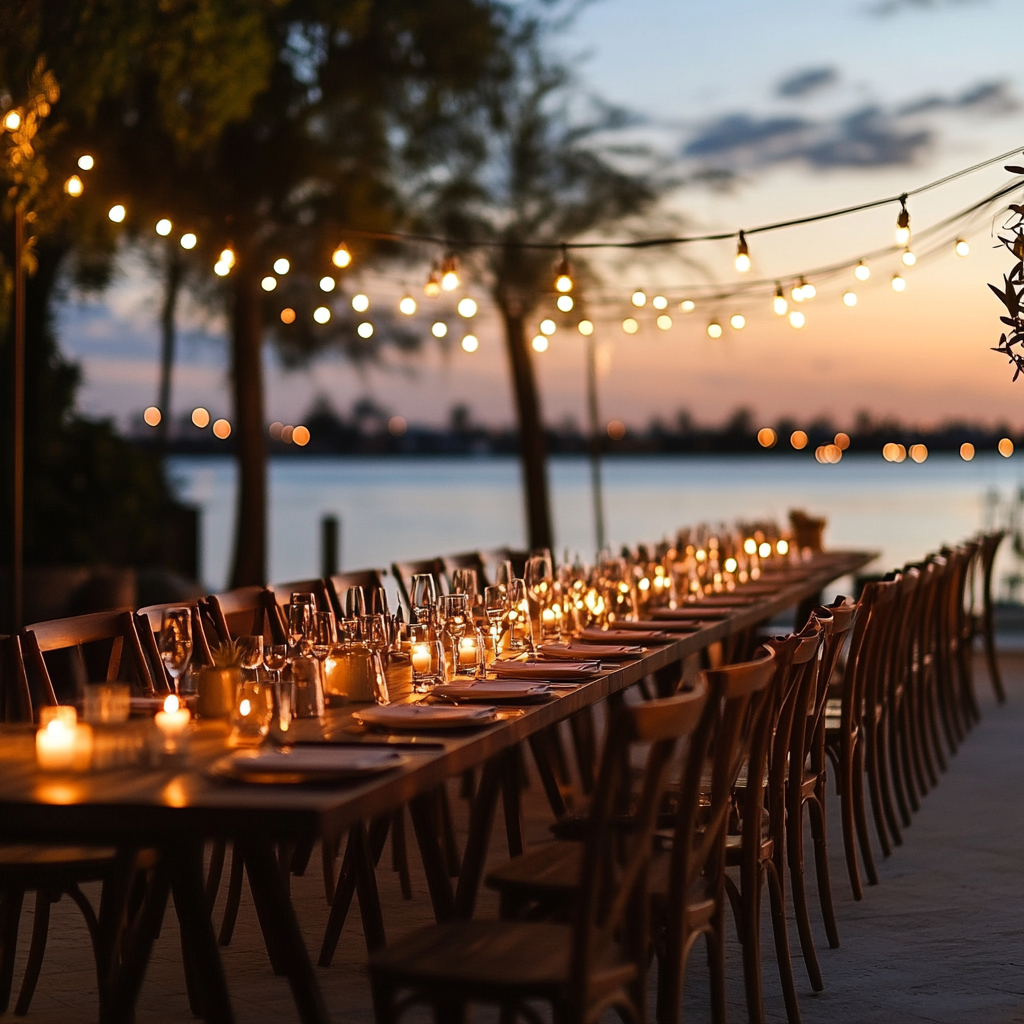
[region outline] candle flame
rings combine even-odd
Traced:
[[[180,700],[176,695],[172,694],[165,699],[163,706],[163,711],[169,713],[174,713],[178,711],[180,707]]]

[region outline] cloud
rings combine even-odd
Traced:
[[[926,96],[903,107],[897,112],[901,115],[906,116],[943,110],[956,111],[977,111],[996,116],[1007,114],[1018,109],[1019,104],[1005,81],[982,82],[953,97],[945,97],[937,95]]]
[[[801,98],[820,90],[834,83],[839,78],[835,68],[825,67],[808,69],[796,72],[788,76],[780,82],[776,89],[777,95],[785,98]]]
[[[780,117],[758,118],[745,114],[730,114],[708,123],[687,143],[683,151],[683,156],[700,157],[724,155],[752,148],[764,151],[775,149],[786,151],[792,147],[794,138],[813,128],[811,122],[797,117]]]
[[[877,17],[887,17],[907,11],[929,11],[957,7],[986,2],[986,0],[881,0],[867,7],[867,13]]]

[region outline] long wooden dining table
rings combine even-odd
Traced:
[[[516,807],[510,806],[506,772],[521,746],[582,711],[711,646],[768,621],[790,607],[811,605],[830,582],[858,571],[876,556],[871,552],[829,551],[766,573],[747,601],[707,609],[689,632],[677,632],[630,661],[606,663],[598,676],[545,702],[508,710],[497,722],[467,731],[389,734],[351,731],[351,708],[330,712],[325,729],[335,742],[378,745],[394,743],[405,756],[402,767],[364,781],[334,785],[262,786],[222,782],[208,775],[207,767],[227,750],[228,732],[222,725],[199,723],[186,767],[124,769],[84,774],[41,772],[35,762],[33,730],[15,726],[0,728],[0,842],[96,843],[118,848],[128,865],[138,849],[158,852],[141,910],[136,904],[130,933],[124,927],[130,892],[102,898],[100,930],[107,985],[101,985],[100,1017],[103,1022],[130,1022],[149,958],[171,892],[181,929],[183,954],[192,1007],[207,1021],[229,1024],[234,1018],[205,890],[203,847],[210,839],[231,841],[244,861],[271,963],[277,973],[287,975],[301,1021],[322,1024],[330,1019],[290,898],[287,871],[278,860],[279,844],[310,844],[317,838],[337,841],[346,831],[362,865],[362,882],[373,885],[373,857],[364,825],[408,805],[427,876],[435,916],[470,916],[482,874],[497,803],[503,798],[510,854],[521,848]],[[483,767],[471,802],[469,832],[454,888],[436,832],[434,793],[450,778]],[[558,789],[549,778],[544,787],[554,810],[558,807]]]

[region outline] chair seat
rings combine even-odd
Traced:
[[[573,926],[558,923],[485,920],[446,922],[423,928],[370,956],[369,965],[371,973],[379,977],[386,975],[401,983],[430,988],[442,995],[446,985],[456,986],[467,995],[485,998],[491,992],[497,996],[510,991],[548,995],[562,993],[568,984],[573,940]],[[598,965],[591,975],[591,999],[621,987],[636,977],[632,964],[610,961]]]
[[[31,889],[33,880],[39,880],[42,886],[59,876],[79,880],[85,880],[102,877],[114,863],[117,851],[111,847],[71,846],[36,844],[0,844],[0,884],[22,884]]]

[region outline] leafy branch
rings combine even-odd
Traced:
[[[991,350],[1005,354],[1015,366],[1014,381],[1024,372],[1024,317],[1022,313],[1022,300],[1024,296],[1024,206],[1012,204],[1009,208],[1013,215],[1004,228],[1010,232],[1009,237],[999,236],[999,242],[1011,252],[1016,262],[1010,273],[1004,276],[1002,289],[990,283],[989,287],[1006,308],[1007,316],[1000,316],[1000,321],[1010,329],[1009,333],[1003,333],[997,346]],[[1024,174],[1024,167],[1009,164],[1005,170],[1015,174]]]

